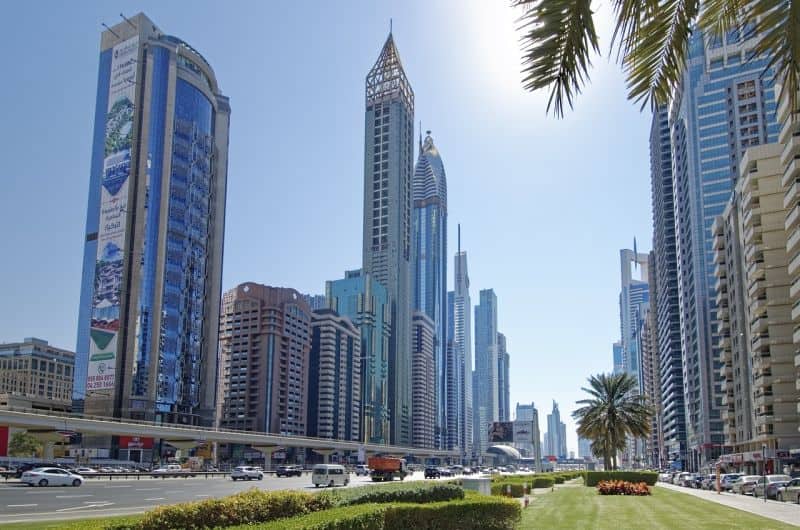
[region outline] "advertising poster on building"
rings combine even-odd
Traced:
[[[94,391],[114,388],[118,335],[120,327],[120,300],[123,271],[126,218],[130,170],[138,49],[138,37],[134,37],[115,46],[112,51],[108,106],[106,118],[103,172],[101,179],[100,211],[90,333],[89,359],[86,390]]]
[[[489,431],[488,440],[489,443],[508,443],[513,442],[513,422],[493,422],[490,427]]]
[[[516,421],[512,423],[514,427],[513,434],[513,442],[519,444],[533,444],[533,422],[525,421]]]

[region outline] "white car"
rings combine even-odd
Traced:
[[[70,486],[79,487],[83,482],[83,478],[79,475],[71,472],[64,469],[47,467],[37,468],[27,471],[22,474],[21,481],[31,486],[38,486],[42,487],[51,486]]]
[[[72,471],[77,474],[79,475],[90,474],[95,474],[99,472],[94,469],[89,467],[80,467],[73,470]]]
[[[259,480],[263,480],[263,472],[259,468],[248,466],[237,466],[231,473],[231,478],[233,481],[240,480],[252,480],[254,479]]]

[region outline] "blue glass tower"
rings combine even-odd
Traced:
[[[730,197],[744,150],[751,146],[777,141],[777,128],[772,75],[766,68],[770,58],[751,58],[755,39],[744,39],[751,34],[751,28],[744,28],[743,33],[732,31],[719,40],[696,31],[690,39],[687,65],[682,81],[673,95],[669,113],[672,154],[673,191],[675,208],[677,279],[688,452],[688,468],[695,471],[718,457],[724,444],[723,422],[721,418],[721,389],[719,337],[716,332],[715,282],[711,227],[715,218],[722,213]]]
[[[424,143],[420,140],[420,149],[412,184],[413,206],[413,240],[414,292],[413,309],[423,312],[434,321],[435,411],[435,439],[438,447],[444,447],[448,438],[446,416],[447,410],[446,373],[447,309],[447,187],[444,167],[439,153],[428,130]]]
[[[141,13],[102,33],[101,49],[76,354],[74,401],[88,413],[119,417],[201,425],[212,425],[215,407],[218,335],[227,173],[228,132],[230,109],[227,98],[221,94],[212,69],[203,56],[182,40],[163,33]]]

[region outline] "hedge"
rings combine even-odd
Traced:
[[[615,480],[619,480],[636,483],[643,482],[651,486],[656,484],[658,477],[658,473],[646,471],[639,472],[633,471],[586,471],[584,474],[584,482],[585,486],[592,487],[596,486],[600,481]]]
[[[525,494],[530,492],[530,486],[526,489],[523,484],[510,483],[506,484],[495,484],[491,486],[491,494],[497,496],[507,496],[507,488],[510,488],[510,497],[520,498],[524,496]]]
[[[478,497],[455,501],[421,504],[400,503],[384,504],[365,504],[336,508],[290,519],[286,519],[256,526],[242,526],[239,530],[440,530],[512,530],[520,518],[521,510],[519,502],[507,499]]]
[[[456,484],[440,483],[419,483],[417,484],[399,484],[394,487],[362,487],[336,491],[333,497],[334,501],[337,505],[349,505],[369,503],[388,503],[392,502],[425,503],[464,499],[464,490]]]
[[[110,524],[107,528],[114,530],[145,530],[184,529],[191,530],[259,523],[305,514],[334,507],[332,496],[314,495],[302,492],[284,491],[269,492],[253,489],[227,497],[173,505],[160,506],[146,513],[140,520],[133,523]]]

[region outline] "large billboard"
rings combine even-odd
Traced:
[[[137,36],[117,44],[112,51],[108,105],[106,116],[103,171],[101,179],[100,210],[90,332],[89,359],[86,387],[87,392],[114,388],[118,336],[120,328],[121,287],[125,257],[125,235],[131,158],[134,108],[139,40]]]
[[[533,421],[515,421],[513,424],[513,442],[521,444],[533,444]]]
[[[514,441],[513,436],[514,431],[513,426],[513,422],[493,422],[489,428],[488,441],[490,443],[509,443]]]

